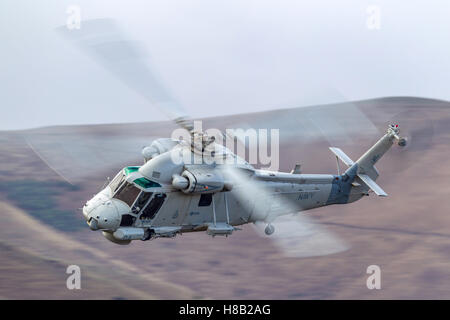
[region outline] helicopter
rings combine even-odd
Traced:
[[[331,152],[335,155],[338,167],[338,174],[303,174],[299,164],[290,172],[281,172],[274,170],[258,169],[228,148],[227,139],[240,141],[238,137],[226,131],[219,130],[214,134],[196,128],[194,121],[161,83],[145,62],[146,57],[134,41],[130,41],[112,19],[83,20],[83,28],[76,30],[58,27],[58,32],[82,51],[162,112],[182,131],[183,135],[156,139],[149,146],[142,148],[143,164],[126,166],[81,208],[83,216],[91,230],[100,231],[105,238],[116,244],[127,245],[136,240],[146,241],[161,238],[173,238],[184,233],[195,232],[205,232],[211,236],[230,236],[244,224],[263,226],[265,235],[273,239],[279,239],[283,249],[291,250],[294,246],[287,236],[299,232],[304,246],[290,256],[316,256],[345,250],[345,246],[327,232],[317,232],[319,226],[310,220],[303,213],[311,209],[338,204],[347,204],[359,200],[373,192],[380,197],[388,196],[376,182],[379,173],[375,166],[380,159],[395,143],[402,147],[406,146],[408,138],[400,137],[399,124],[390,124],[382,137],[355,162],[337,147],[330,147]],[[32,135],[27,140],[35,153],[48,164],[52,163],[45,155],[55,147],[41,148]],[[339,161],[346,165],[347,169],[341,173]],[[282,220],[293,215],[297,220]],[[326,243],[319,251],[317,243]],[[73,144],[77,140],[72,140],[62,146]],[[297,247],[300,241],[294,240]]]
[[[204,133],[192,133],[193,138],[197,143],[171,139],[157,139],[148,147],[143,150],[145,164],[141,166],[130,166],[122,169],[106,187],[84,205],[83,214],[91,230],[101,230],[106,239],[119,244],[128,244],[133,240],[149,240],[161,237],[172,237],[185,232],[205,231],[212,236],[230,236],[241,224],[262,222],[266,224],[265,232],[268,236],[276,232],[272,222],[279,216],[329,205],[350,203],[369,195],[369,189],[381,197],[388,196],[375,181],[379,174],[375,165],[396,141],[399,146],[406,146],[406,139],[399,136],[399,125],[390,125],[383,137],[356,161],[351,160],[340,148],[330,147],[335,156],[348,167],[342,174],[303,174],[296,168],[290,173],[269,171],[255,168],[221,145]],[[191,160],[196,154],[201,155],[202,163],[198,164],[191,161],[173,161],[178,157]]]

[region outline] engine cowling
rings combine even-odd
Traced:
[[[225,182],[223,177],[221,173],[217,170],[212,170],[208,168],[190,168],[185,170],[179,175],[174,175],[172,181],[172,186],[186,193],[215,193],[227,190],[227,191],[231,190],[231,185]]]
[[[179,141],[174,139],[168,138],[161,138],[152,142],[151,145],[143,148],[142,153],[143,156],[145,161],[146,162],[150,160],[158,155],[166,152],[172,149],[177,145],[179,144]]]

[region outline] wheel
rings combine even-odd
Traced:
[[[265,234],[269,236],[274,233],[275,229],[273,225],[269,224],[268,224],[265,229]]]

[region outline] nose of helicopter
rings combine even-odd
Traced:
[[[121,217],[113,201],[109,200],[98,204],[89,211],[85,208],[83,208],[83,214],[91,230],[100,230],[98,229],[107,230],[115,230],[120,226]]]

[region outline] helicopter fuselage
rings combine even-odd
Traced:
[[[269,224],[279,216],[334,204],[343,204],[352,202],[362,198],[372,190],[379,196],[387,195],[375,182],[378,172],[374,165],[393,144],[394,139],[399,140],[398,130],[391,126],[385,135],[355,163],[338,148],[330,148],[340,160],[349,167],[343,174],[309,174],[277,172],[256,169],[226,149],[221,149],[223,153],[213,153],[214,158],[199,164],[174,161],[176,155],[182,155],[186,161],[192,154],[192,150],[181,143],[177,144],[172,142],[170,147],[152,155],[143,166],[127,167],[120,171],[110,184],[86,204],[83,209],[83,214],[91,230],[101,230],[107,239],[120,244],[127,244],[132,240],[147,240],[159,237],[171,237],[184,232],[205,231],[212,236],[221,235],[230,235],[239,225],[260,221]],[[218,159],[239,160],[230,162],[224,161],[217,162]]]
[[[136,197],[131,204],[127,203],[128,199],[121,199],[119,187],[114,193],[109,185],[86,204],[84,211],[86,219],[98,219],[93,229],[102,229],[106,232],[110,230],[115,232],[121,228],[129,228],[125,231],[137,231],[128,239],[126,235],[117,240],[135,240],[145,237],[145,230],[150,230],[154,236],[173,236],[178,233],[209,230],[207,228],[218,225],[226,228],[221,233],[231,234],[234,226],[261,221],[269,223],[281,215],[297,212],[328,205],[355,201],[363,196],[368,190],[359,190],[354,186],[348,187],[343,180],[345,177],[338,175],[316,174],[293,174],[255,170],[253,178],[256,183],[265,183],[267,191],[263,195],[256,193],[244,203],[239,194],[247,191],[242,190],[246,185],[236,186],[232,190],[212,193],[187,194],[168,185],[161,184],[157,187],[139,188],[139,192],[135,192]],[[112,214],[107,218],[110,225],[105,224],[102,228],[102,212],[98,208],[103,206],[109,207],[117,214]],[[140,210],[136,212],[136,202],[145,194],[149,195],[147,201]],[[138,174],[126,176],[127,167],[123,171],[124,183],[139,179]],[[147,213],[149,208],[158,198],[161,204],[153,205],[153,212]],[[266,209],[263,213],[255,208],[261,208],[261,202]],[[279,202],[287,204],[280,207]],[[94,213],[100,211],[100,216]],[[136,227],[141,230],[131,230]],[[259,205],[255,206],[256,201]]]

